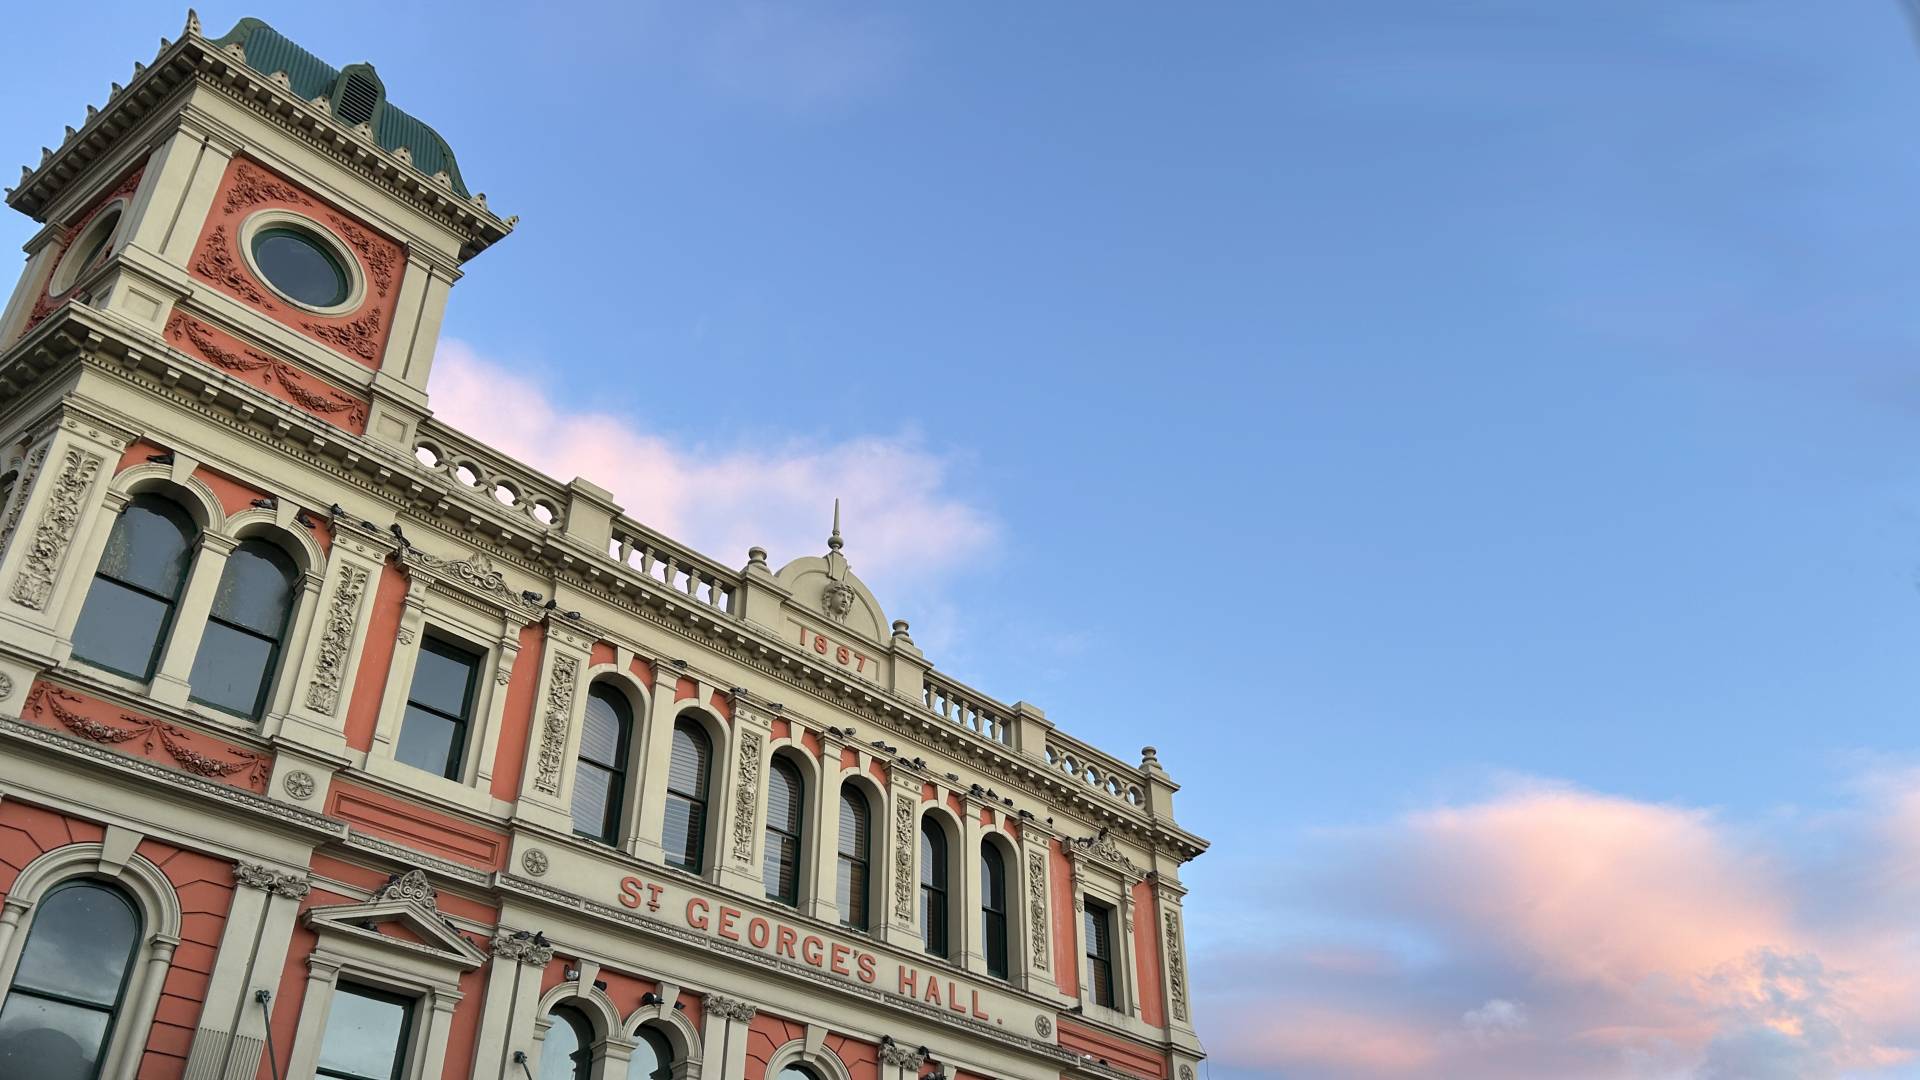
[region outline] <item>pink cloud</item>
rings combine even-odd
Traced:
[[[538,380],[478,354],[463,341],[445,340],[440,347],[430,391],[437,418],[565,482],[578,475],[611,491],[630,515],[728,565],[743,566],[749,546],[767,547],[774,566],[799,555],[824,553],[834,499],[842,499],[849,560],[882,600],[925,599],[931,588],[995,545],[999,526],[987,512],[950,491],[950,462],[910,437],[874,435],[826,444],[770,435],[756,447],[706,447],[685,444],[648,431],[629,417],[560,406]]]
[[[1534,784],[1477,802],[1409,814],[1384,827],[1340,831],[1299,868],[1279,871],[1283,886],[1249,899],[1270,904],[1268,941],[1203,944],[1195,968],[1216,1069],[1311,1077],[1535,1077],[1710,1080],[1911,1075],[1920,1041],[1920,886],[1914,882],[1920,773],[1880,782],[1859,805],[1814,821],[1741,828],[1699,808],[1663,805]],[[1854,890],[1870,881],[1881,895],[1860,898]]]

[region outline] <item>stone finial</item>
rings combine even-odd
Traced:
[[[505,225],[509,228],[514,227],[520,220],[520,215],[511,215],[504,219]]]
[[[892,636],[896,641],[914,644],[909,634],[909,623],[903,619],[897,619],[892,622]]]
[[[749,567],[758,567],[765,570],[768,565],[768,553],[764,548],[757,546],[752,546],[748,552]]]
[[[91,123],[98,113],[98,109],[90,104],[86,106],[86,122]]]
[[[1156,748],[1150,745],[1142,747],[1140,768],[1144,771],[1153,772],[1164,772],[1164,769],[1158,757]]]
[[[315,107],[323,109],[330,109],[331,105],[330,100],[324,92],[315,96],[308,104]]]
[[[840,551],[844,543],[841,533],[840,520],[840,500],[836,497],[834,504],[832,532],[828,541],[828,548],[833,551]]]
[[[75,129],[70,125],[66,125],[64,129],[63,140],[63,145],[72,140],[77,133]]]
[[[488,209],[488,205],[486,196],[484,192],[477,192],[472,198],[473,203],[484,210]]]
[[[280,70],[269,75],[269,82],[282,89],[291,89],[291,82],[290,77],[286,71]]]
[[[232,42],[226,46],[224,50],[225,54],[240,64],[246,64],[246,56],[243,46],[238,42]]]
[[[450,173],[443,169],[438,171],[430,178],[435,182],[450,188],[452,183]]]
[[[203,31],[199,17],[193,8],[188,8],[183,36],[202,35]]]

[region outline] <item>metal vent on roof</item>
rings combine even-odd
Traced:
[[[349,125],[370,123],[380,97],[380,86],[357,71],[347,73],[335,101],[335,115]]]

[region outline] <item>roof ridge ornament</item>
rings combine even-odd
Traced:
[[[183,32],[183,36],[203,36],[203,31],[199,17],[194,9],[190,7],[187,11],[185,26]]]
[[[840,501],[837,497],[834,502],[833,528],[827,543],[829,551],[826,557],[828,580],[821,593],[822,609],[837,622],[844,623],[856,600],[856,592],[848,581],[849,565],[841,550],[844,545],[840,527]]]

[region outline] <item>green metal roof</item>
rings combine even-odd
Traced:
[[[450,177],[453,190],[464,197],[469,195],[450,147],[434,129],[386,101],[384,87],[370,64],[358,64],[337,70],[305,50],[257,18],[244,18],[213,44],[220,47],[239,43],[248,66],[266,75],[284,71],[290,80],[292,91],[308,101],[325,95],[336,117],[351,126],[362,120],[371,94],[370,124],[377,144],[390,152],[404,146],[410,153],[414,167],[430,176],[444,170]]]

